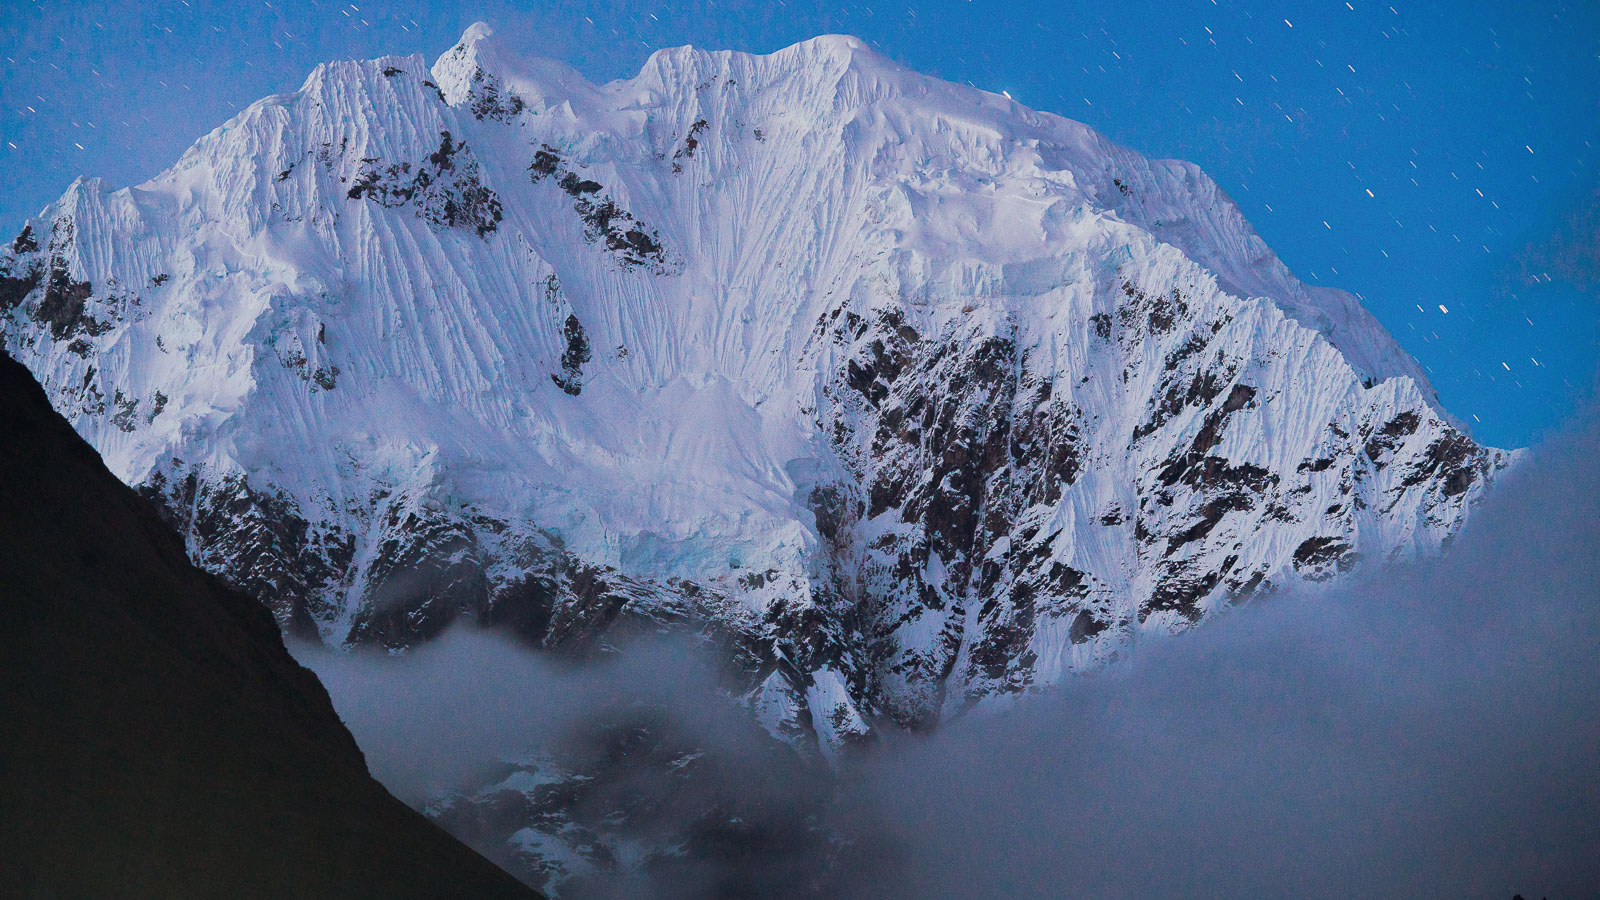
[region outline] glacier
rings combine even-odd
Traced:
[[[478,24],[431,66],[418,56],[321,64],[296,92],[262,99],[193,145],[169,171],[129,189],[80,178],[0,252],[0,337],[118,476],[158,504],[196,562],[264,601],[285,629],[335,645],[416,646],[463,619],[508,628],[533,645],[576,656],[604,652],[629,634],[678,629],[700,633],[743,669],[748,706],[771,734],[832,759],[883,726],[916,728],[1107,665],[1142,635],[1175,633],[1275,587],[1335,577],[1357,563],[1433,553],[1516,454],[1480,445],[1444,410],[1421,368],[1349,293],[1300,283],[1219,187],[1191,163],[1143,158],[1079,123],[904,69],[849,36],[822,36],[765,56],[682,47],[653,53],[636,77],[596,86],[560,62],[520,56]]]

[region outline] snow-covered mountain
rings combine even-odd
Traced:
[[[285,625],[332,641],[411,646],[465,616],[508,625],[539,646],[583,654],[623,630],[686,624],[724,641],[750,674],[750,702],[771,732],[832,753],[885,720],[909,726],[1104,664],[1139,633],[1178,631],[1269,586],[1327,578],[1354,563],[1436,549],[1512,455],[1480,446],[1443,410],[1420,368],[1349,294],[1298,282],[1211,180],[1189,163],[1148,160],[1080,124],[902,69],[850,37],[824,36],[766,56],[681,48],[654,53],[635,78],[596,87],[559,62],[513,56],[480,24],[429,68],[418,56],[319,65],[299,91],[262,100],[195,144],[166,174],[127,190],[79,179],[0,255],[0,324],[6,345],[119,476],[161,504],[197,561],[263,599]]]

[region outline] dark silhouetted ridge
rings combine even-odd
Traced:
[[[0,352],[0,705],[0,895],[35,897],[358,897],[531,897],[538,896],[393,797],[369,775],[363,756],[316,678],[290,657],[269,612],[190,565],[180,542],[142,499],[112,476],[95,453],[54,410],[25,368]]]

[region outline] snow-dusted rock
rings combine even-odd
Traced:
[[[78,180],[0,255],[0,330],[114,472],[161,504],[199,562],[261,597],[287,625],[332,641],[410,646],[465,615],[512,626],[534,643],[581,654],[619,628],[701,627],[751,667],[752,706],[773,734],[825,736],[829,751],[886,717],[908,726],[1103,664],[1139,632],[1179,630],[1267,586],[1331,576],[1355,562],[1436,549],[1511,455],[1479,446],[1443,411],[1419,367],[1350,295],[1296,281],[1213,182],[1188,163],[1147,160],[1077,123],[898,68],[850,37],[820,37],[767,56],[680,48],[654,53],[635,78],[596,87],[556,61],[517,58],[476,25],[430,69],[417,57],[319,65],[298,92],[264,99],[196,143],[170,171],[134,189]]]

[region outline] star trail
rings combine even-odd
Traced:
[[[566,60],[595,81],[629,75],[656,49],[683,44],[767,52],[819,33],[850,32],[908,66],[1085,122],[1143,154],[1193,160],[1220,183],[1278,255],[1304,282],[1353,291],[1427,369],[1445,404],[1486,441],[1512,447],[1532,442],[1572,413],[1592,390],[1600,356],[1600,303],[1594,266],[1600,132],[1600,5],[1560,3],[1237,3],[1224,0],[1000,3],[975,0],[929,3],[780,2],[747,9],[717,2],[512,4],[498,0],[443,10],[424,3],[170,0],[141,5],[7,0],[0,32],[0,231],[10,234],[82,174],[133,185],[170,166],[190,143],[262,96],[296,89],[318,61],[419,52],[431,61],[473,20],[488,19],[526,43],[525,52]]]

